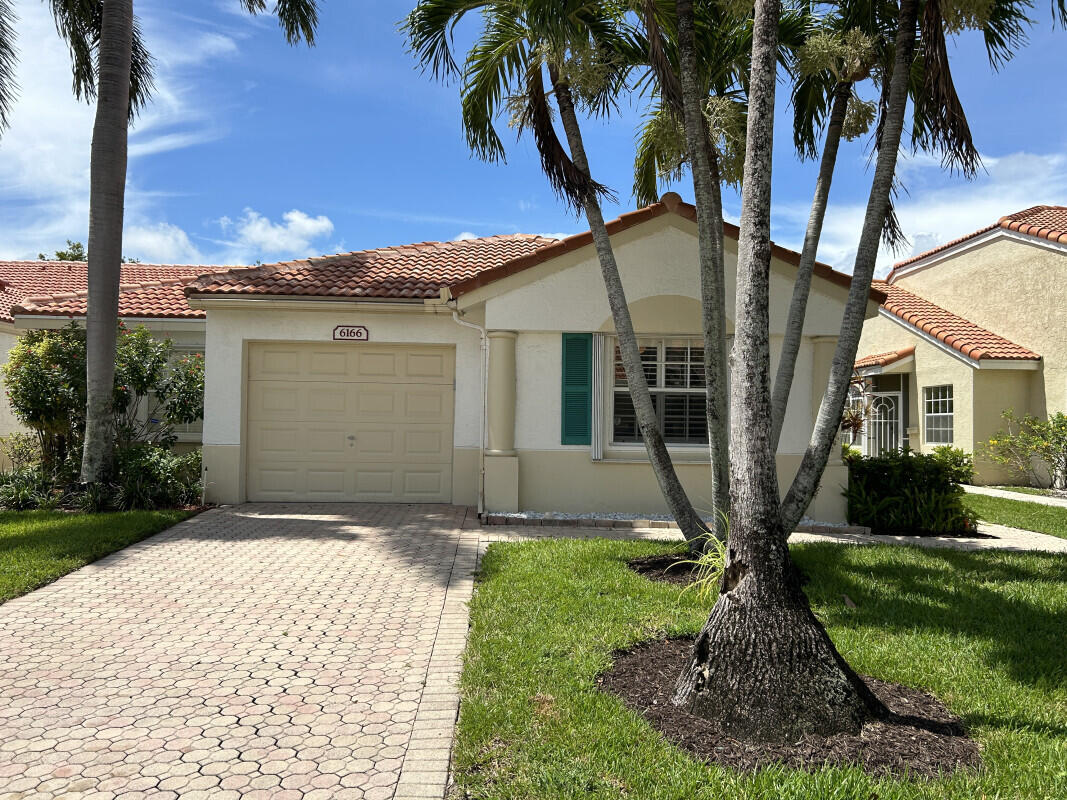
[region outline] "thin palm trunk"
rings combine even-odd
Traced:
[[[696,52],[692,0],[677,0],[677,14],[681,93],[687,144],[689,151],[697,219],[704,345],[704,366],[706,390],[706,405],[714,514],[713,532],[723,542],[727,536],[729,505],[729,479],[730,473],[728,436],[725,297],[725,268],[721,187],[717,155],[709,137],[707,122],[701,106],[702,96]]]
[[[130,98],[130,73],[134,20],[132,0],[107,0],[101,6],[97,108],[91,148],[90,207],[88,261],[87,355],[86,359],[87,387],[86,428],[81,473],[82,481],[93,483],[102,481],[110,467],[114,436],[112,411],[125,188],[127,165],[127,144]]]
[[[636,417],[651,464],[663,495],[690,548],[696,550],[702,549],[708,530],[694,509],[680,481],[658,426],[658,421],[645,375],[621,277],[599,203],[593,192],[584,199],[584,208],[597,253],[617,335],[619,348]],[[561,82],[553,70],[551,75],[562,126],[567,137],[572,162],[586,177],[592,177],[578,119],[568,85]]]
[[[777,449],[784,422],[795,371],[795,366],[803,335],[803,330],[814,267],[836,163],[842,131],[852,90],[852,83],[842,81],[836,85],[813,199],[790,306],[772,397],[772,444]]]
[[[878,158],[856,256],[851,286],[827,386],[810,441],[797,474],[782,504],[782,517],[786,526],[793,526],[799,521],[815,493],[838,432],[869,300],[870,289],[882,234],[890,208],[891,194],[908,99],[908,82],[916,38],[917,0],[901,0],[895,59],[879,146]]]
[[[739,244],[731,400],[731,525],[726,568],[718,600],[695,643],[692,655],[677,684],[674,703],[716,723],[728,735],[763,741],[795,741],[805,733],[857,732],[868,716],[885,710],[840,656],[810,608],[789,553],[779,509],[777,474],[769,427],[771,407],[769,325],[771,176],[779,0],[757,0],[754,19],[748,125]]]

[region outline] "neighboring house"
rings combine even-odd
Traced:
[[[39,261],[0,261],[0,363],[6,362],[7,355],[23,330],[64,327],[74,321],[83,322],[86,308],[87,268],[85,262]],[[185,284],[208,271],[217,271],[219,267],[139,264],[124,264],[121,269],[120,316],[130,326],[143,324],[159,338],[171,338],[177,352],[204,352],[205,316],[203,311],[190,309],[182,291]],[[0,437],[22,429],[10,408],[5,395],[0,400]],[[202,425],[196,423],[178,429],[179,442],[188,446],[199,445]]]
[[[478,503],[488,510],[659,512],[665,507],[635,425],[633,410],[615,354],[614,328],[591,235],[586,232],[559,241],[521,234],[393,247],[208,274],[183,287],[191,307],[206,313],[206,402],[203,451],[207,494],[210,501],[349,501]],[[660,202],[608,223],[664,434],[696,507],[710,507],[695,209],[670,192]],[[820,264],[816,270],[794,385],[778,456],[783,491],[788,487],[803,455],[824,389],[850,284],[848,277]],[[775,246],[771,271],[771,333],[774,358],[780,348],[799,255]],[[827,521],[843,521],[846,470],[834,454],[809,515]],[[726,227],[728,315],[732,317],[737,228]],[[873,292],[868,314],[875,316],[884,294]]]
[[[926,452],[943,443],[978,453],[979,480],[999,483],[1013,476],[980,458],[980,445],[1005,426],[1001,415],[1006,409],[1042,416],[1067,409],[1067,229],[1067,206],[1036,206],[1000,219],[993,225],[897,264],[884,283],[875,284],[887,294],[877,318],[865,322],[856,369],[865,378],[870,412],[862,444],[871,452],[903,445]]]

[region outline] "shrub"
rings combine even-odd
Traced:
[[[1067,488],[1067,415],[1059,411],[1044,420],[1032,415],[1016,416],[1012,409],[1008,409],[1002,415],[1007,425],[980,448],[982,455],[992,462],[1008,467],[1024,482],[1037,486],[1052,486],[1059,489]]]
[[[61,497],[53,497],[53,480],[51,475],[38,466],[24,466],[0,476],[0,508],[11,510],[29,510],[41,508],[50,509],[58,505]]]
[[[119,452],[116,460],[114,486],[111,502],[119,510],[143,509],[148,510],[200,504],[202,490],[201,471],[201,455],[199,449],[180,456],[165,448],[143,443],[134,445]]]
[[[0,439],[0,454],[8,460],[13,471],[40,464],[42,455],[39,441],[35,435],[16,432]]]
[[[849,523],[870,527],[875,534],[946,535],[967,533],[974,530],[974,516],[963,503],[964,493],[959,480],[961,467],[939,456],[913,453],[903,450],[875,457],[853,457],[849,459],[849,485],[845,492]]]
[[[934,459],[943,465],[954,482],[961,484],[970,483],[974,476],[974,467],[972,455],[959,448],[948,445],[935,446],[932,454]]]
[[[55,472],[76,463],[71,454],[79,455],[84,434],[86,397],[85,352],[85,330],[73,324],[58,330],[35,330],[26,332],[11,351],[1,372],[15,418],[36,433],[44,465]],[[174,425],[196,422],[203,414],[204,363],[201,355],[175,358],[172,341],[155,339],[143,325],[131,330],[120,323],[117,344],[113,406],[118,447],[144,442],[168,446],[175,442]]]

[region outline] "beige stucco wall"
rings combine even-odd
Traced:
[[[907,328],[885,317],[866,320],[858,351],[859,355],[877,354],[912,346],[916,347],[913,365],[906,370],[910,373],[909,417],[912,427],[919,427],[919,440],[910,442],[912,449],[930,453],[936,445],[926,442],[925,421],[921,412],[922,388],[949,384],[953,386],[954,416],[954,446],[972,452],[974,437],[973,417],[974,403],[974,368],[920,337]]]
[[[596,462],[589,447],[560,444],[561,332],[613,332],[599,265],[591,246],[502,280],[459,298],[464,319],[484,325],[490,331],[514,331],[514,440],[519,474],[509,478],[515,464],[494,471],[493,480],[506,495],[510,481],[523,510],[662,512],[665,506],[641,446]],[[456,325],[443,305],[435,315],[418,306],[406,311],[373,309],[369,304],[303,302],[286,307],[286,300],[239,307],[237,303],[208,304],[206,420],[204,453],[210,501],[239,502],[244,499],[243,435],[245,355],[249,341],[330,341],[335,325],[367,325],[371,341],[397,343],[450,343],[456,346],[456,400],[453,502],[474,504],[478,493],[481,413],[481,356],[478,332]],[[670,214],[612,238],[639,335],[687,335],[699,339],[701,330],[695,226],[679,217]],[[807,441],[826,375],[826,347],[836,336],[847,293],[846,288],[816,278],[781,449],[783,491],[787,487]],[[772,278],[772,356],[776,363],[795,274],[793,266],[775,260]],[[834,463],[810,515],[829,521],[844,520],[843,466]],[[702,447],[676,449],[684,478],[698,505],[707,493],[708,469]],[[728,241],[728,309],[733,306],[735,245]],[[500,400],[511,398],[510,387],[497,387],[490,403],[501,420]],[[822,341],[817,365],[815,337],[831,337]]]
[[[668,512],[652,471],[645,461],[591,461],[587,453],[576,450],[526,450],[519,452],[519,503],[524,510],[559,511],[573,513],[602,509],[635,514]],[[820,521],[845,522],[845,503],[842,492],[847,482],[847,470],[835,455],[824,474],[820,489],[806,515]],[[675,465],[693,505],[702,513],[711,514],[710,472],[707,464],[679,463]],[[800,463],[800,455],[779,455],[777,459],[781,492],[784,496]]]
[[[1031,392],[1030,413],[1041,415],[1067,409],[1067,308],[1067,250],[1049,248],[1028,237],[1021,239],[1003,237],[954,255],[926,268],[901,276],[895,283],[1041,355],[1043,372],[1042,392]]]

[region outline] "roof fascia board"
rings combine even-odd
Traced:
[[[911,367],[914,362],[914,355],[910,355],[885,365],[873,365],[869,367],[857,369],[856,373],[864,377],[885,374],[894,374],[914,371],[910,369],[902,369],[905,367]]]
[[[274,310],[336,312],[340,310],[357,310],[363,312],[394,313],[398,312],[435,313],[452,313],[442,303],[427,303],[421,298],[410,301],[380,301],[322,297],[313,299],[290,296],[266,296],[262,295],[240,296],[229,294],[191,294],[186,297],[191,308],[207,310],[242,310],[246,311],[267,309]]]
[[[14,327],[19,330],[54,329],[66,327],[73,322],[84,326],[85,316],[29,314],[15,314]],[[193,330],[206,330],[206,320],[202,318],[158,317],[120,317],[120,322],[136,325],[143,325],[150,329],[166,329],[187,328]]]
[[[893,284],[903,277],[912,275],[969,251],[1001,239],[1005,239],[1021,243],[1040,247],[1067,254],[1067,244],[1064,244],[1002,228],[998,228],[978,235],[899,269],[892,270],[888,282]]]

